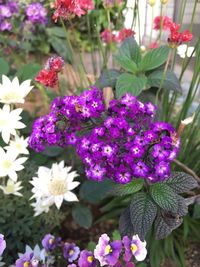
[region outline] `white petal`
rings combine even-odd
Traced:
[[[55,196],[54,200],[55,202],[55,206],[56,204],[57,209],[60,209],[61,206],[63,201],[63,196]]]
[[[64,199],[69,202],[78,201],[78,200],[77,196],[73,193],[72,192],[68,192],[64,195]]]
[[[17,173],[13,170],[9,172],[8,175],[12,181],[13,180],[15,182],[16,182],[18,177],[17,178]]]
[[[77,187],[80,183],[81,182],[72,182],[68,184],[67,185],[68,190],[70,190],[70,191]]]

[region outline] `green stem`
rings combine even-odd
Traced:
[[[138,16],[138,28],[139,40],[139,44],[141,47],[142,41],[141,36],[140,23],[140,17],[139,4],[139,0],[137,0],[138,15],[137,18]]]
[[[150,34],[149,47],[151,45],[152,41],[153,28],[154,16],[154,4],[152,7],[152,12],[151,16],[152,14],[151,20],[152,18],[151,23],[151,30]]]

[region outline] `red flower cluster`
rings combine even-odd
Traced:
[[[168,39],[168,42],[173,46],[177,46],[183,43],[184,42],[188,42],[192,40],[193,36],[189,31],[187,28],[186,30],[182,32],[178,32],[180,28],[180,24],[177,24],[172,22],[172,24],[170,26],[170,35]]]
[[[40,71],[35,79],[37,81],[45,86],[49,87],[54,88],[58,85],[58,73],[61,71],[64,64],[64,60],[60,57],[58,56],[54,56],[50,58],[49,58],[44,68]]]
[[[112,42],[116,43],[120,43],[124,41],[127,38],[135,35],[135,32],[134,31],[130,29],[122,28],[118,33],[114,33],[110,30],[109,29],[105,29],[101,34],[102,41],[108,44],[112,43]]]
[[[53,17],[53,20],[56,22],[58,19],[60,17],[64,19],[70,19],[74,17],[74,16],[78,16],[79,17],[85,14],[87,10],[92,10],[94,9],[94,5],[92,1],[93,0],[55,0],[54,6],[55,10]]]
[[[172,21],[169,17],[165,16],[158,16],[154,18],[154,29],[156,30],[160,30],[161,26],[161,22],[162,24],[162,30],[170,30],[170,28]]]

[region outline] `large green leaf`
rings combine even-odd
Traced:
[[[46,30],[48,35],[51,36],[53,35],[57,37],[65,38],[66,36],[66,34],[63,28],[61,27],[53,27],[49,28]]]
[[[134,194],[130,206],[130,216],[134,231],[134,234],[138,234],[141,239],[144,239],[146,234],[152,225],[157,213],[157,207],[151,199],[149,195],[147,193],[141,192],[137,192],[139,193]]]
[[[111,70],[104,70],[101,74],[99,78],[96,82],[96,86],[101,89],[105,88],[106,87],[110,87],[115,88],[117,80],[117,79],[121,73],[120,72],[120,71],[113,69],[109,69]]]
[[[177,194],[174,192],[172,188],[170,188],[167,184],[161,183],[157,183],[151,186],[150,187],[150,193],[154,201],[163,209],[167,211],[172,211],[176,213],[178,210],[178,205]]]
[[[132,237],[134,233],[133,225],[132,225],[130,213],[130,209],[129,207],[125,209],[122,213],[119,220],[119,230],[121,234],[121,236],[125,236],[126,235],[130,237]]]
[[[197,187],[198,185],[197,181],[190,175],[183,172],[173,172],[170,177],[166,180],[163,182],[165,183],[169,186],[177,193],[183,193],[193,189]]]
[[[130,59],[137,64],[141,62],[141,52],[140,47],[137,43],[136,40],[132,37],[128,37],[130,38],[126,38],[125,40],[122,44],[119,50],[119,55],[124,56],[125,56]]]
[[[74,220],[78,225],[87,229],[90,227],[91,227],[92,223],[92,214],[89,208],[83,205],[77,204],[73,209],[72,211],[72,215]]]
[[[162,88],[168,90],[172,90],[181,93],[182,91],[180,83],[178,79],[174,73],[168,69],[164,77],[163,76],[163,71],[161,70],[158,71],[152,72],[148,77],[148,82],[147,82],[150,87],[155,87],[159,88],[162,84]],[[163,77],[165,79],[162,81]]]
[[[138,69],[138,68],[135,62],[127,56],[119,53],[119,54],[115,56],[115,59],[120,66],[124,69],[133,73],[136,73]]]
[[[50,39],[49,37],[49,42],[57,54],[61,56],[67,61],[70,63],[73,61],[73,55],[71,53],[69,45],[65,39],[63,39],[53,36],[52,35]]]
[[[131,93],[136,96],[140,94],[141,92],[145,87],[147,80],[147,79],[145,76],[137,77],[133,75],[127,73],[123,73],[125,74],[120,75],[118,79],[117,78],[116,91],[117,97],[119,98],[126,93]]]
[[[41,66],[39,64],[35,63],[29,63],[24,65],[23,65],[16,74],[17,77],[23,81],[29,79],[33,80],[37,75],[40,70],[41,70]]]
[[[9,69],[9,64],[6,62],[8,61],[6,61],[2,58],[0,58],[0,76],[4,74],[5,75],[7,75],[9,73],[10,67]]]
[[[89,181],[89,180],[84,182],[81,187],[80,190],[80,194],[81,198],[89,202],[89,203],[96,204],[98,203],[106,197],[112,188],[113,187],[113,183],[112,181],[107,179],[101,182]]]
[[[166,62],[169,53],[169,49],[171,49],[167,46],[161,46],[161,47],[154,49],[153,49],[146,53],[141,62],[139,66],[139,69],[142,71],[148,71],[156,68],[160,66]]]
[[[116,184],[115,184],[110,193],[111,194],[117,196],[123,196],[132,194],[137,192],[142,189],[143,185],[143,180],[141,179],[136,179],[134,180],[129,183],[124,185]]]

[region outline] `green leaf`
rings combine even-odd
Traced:
[[[9,64],[6,62],[8,61],[6,61],[2,58],[0,58],[0,76],[4,74],[5,75],[7,75],[9,73],[10,67],[9,69]]]
[[[72,58],[72,56],[70,50],[69,45],[65,39],[57,38],[59,37],[51,36],[53,37],[49,38],[49,42],[57,54],[61,56],[67,61],[70,63],[73,61]]]
[[[99,78],[96,82],[96,86],[101,89],[105,88],[106,87],[110,87],[115,88],[117,80],[117,79],[120,75],[121,74],[120,71],[112,69],[108,70],[104,70],[101,74]]]
[[[112,234],[112,240],[121,240],[121,236],[119,231],[118,230],[114,230]]]
[[[193,218],[198,219],[200,219],[200,203],[196,203],[194,206],[193,214]]]
[[[107,179],[101,182],[91,181],[85,181],[82,185],[80,189],[80,197],[86,201],[93,204],[96,204],[103,200],[104,198],[108,196],[108,192],[112,189],[113,185],[113,181]]]
[[[121,236],[125,236],[126,235],[130,237],[132,237],[134,233],[133,225],[132,225],[130,213],[130,209],[129,207],[125,209],[122,213],[119,220],[119,230],[121,234]]]
[[[157,207],[151,199],[149,195],[148,194],[143,192],[139,192],[139,193],[134,194],[130,206],[130,211],[131,221],[133,226],[134,232],[134,234],[138,234],[141,239],[144,239],[146,234],[152,225],[157,213]]]
[[[167,211],[172,211],[176,213],[178,209],[178,204],[177,195],[173,190],[172,188],[171,188],[167,185],[163,183],[157,183],[151,186],[150,187],[150,193],[154,201],[163,209]]]
[[[96,243],[92,241],[90,241],[87,246],[87,248],[88,250],[93,252],[96,247]]]
[[[198,185],[197,181],[190,175],[183,172],[173,172],[168,179],[163,182],[165,183],[169,186],[177,193],[184,193],[197,187]]]
[[[91,227],[92,223],[92,214],[89,208],[80,204],[78,204],[73,208],[72,213],[72,215],[74,220],[78,225],[87,229]]]
[[[114,57],[118,64],[124,69],[133,73],[136,73],[138,69],[138,68],[135,62],[131,59],[125,55],[119,53],[119,54]]]
[[[61,27],[53,27],[49,28],[46,30],[48,35],[51,36],[53,35],[57,37],[65,38],[66,36],[66,34],[63,28]]]
[[[60,155],[63,151],[63,148],[56,146],[51,146],[53,147],[48,147],[41,153],[50,157],[56,157]]]
[[[114,184],[114,185],[110,193],[111,195],[118,196],[123,196],[135,193],[141,190],[143,186],[143,180],[141,179],[136,179],[127,184],[123,185],[118,184]]]
[[[40,65],[35,63],[34,64],[32,63],[28,63],[30,64],[26,64],[21,67],[20,68],[18,72],[16,74],[17,77],[23,81],[29,79],[33,80],[37,75],[40,70],[41,70],[41,66]]]
[[[123,95],[128,92],[131,93],[136,96],[140,94],[141,92],[145,87],[147,80],[147,79],[145,76],[137,77],[133,75],[127,73],[123,73],[125,74],[120,75],[118,79],[117,78],[116,91],[117,97],[119,98]]]
[[[125,56],[130,59],[137,64],[141,62],[141,52],[140,47],[137,43],[136,40],[132,37],[128,37],[130,38],[126,38],[125,40],[122,44],[119,50],[119,55],[124,56]]]
[[[172,71],[168,70],[167,71],[165,77],[165,78],[162,84],[162,88],[168,90],[172,90],[181,93],[182,91],[182,89],[179,81],[175,74]],[[163,76],[163,71],[159,70],[159,71],[152,72],[148,77],[148,81],[147,82],[150,87],[155,87],[159,88],[161,84]]]
[[[166,62],[169,52],[170,48],[167,46],[161,46],[161,47],[154,49],[153,49],[146,53],[142,60],[140,66],[139,64],[139,69],[142,71],[148,71],[156,68],[160,66]]]

